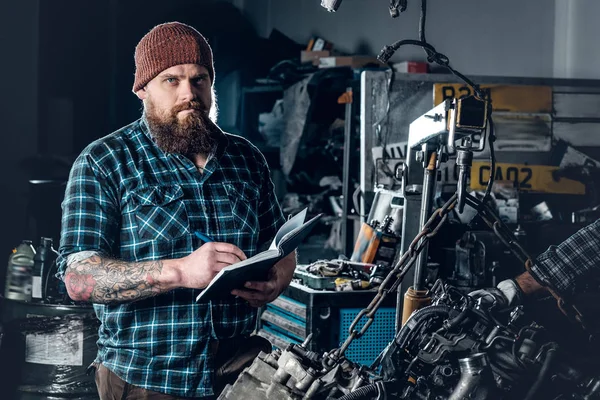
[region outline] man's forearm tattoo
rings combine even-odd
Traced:
[[[134,263],[105,258],[95,255],[84,260],[72,263],[67,269],[64,280],[69,292],[74,299],[80,301],[90,301],[96,303],[116,303],[126,301],[139,300],[159,294],[162,290],[158,284],[158,278],[161,273],[163,265],[161,260]]]

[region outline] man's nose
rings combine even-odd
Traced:
[[[179,88],[179,93],[180,101],[185,102],[191,101],[196,98],[195,89],[193,86],[190,81],[185,81],[185,80],[180,83]]]

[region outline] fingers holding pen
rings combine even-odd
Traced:
[[[220,253],[229,254],[233,255],[237,257],[237,262],[242,261],[247,259],[247,257],[243,251],[238,247],[234,245],[229,243],[219,242],[214,242],[205,244],[207,245],[211,244],[215,246],[215,250]]]
[[[245,260],[247,258],[243,251],[236,246],[228,243],[216,242],[211,242],[203,245],[196,251],[201,254],[208,265],[214,266],[218,264],[224,264],[219,270],[226,266]]]
[[[201,246],[188,256],[184,257],[183,272],[185,278],[184,287],[201,288],[206,287],[218,272],[228,266],[247,259],[247,257],[243,251],[236,246],[232,244],[220,242],[208,242]]]

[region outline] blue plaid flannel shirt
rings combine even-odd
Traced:
[[[589,284],[595,284],[597,288],[600,275],[600,220],[597,221],[581,229],[557,246],[551,246],[544,252],[537,257],[532,268],[532,274],[538,281],[547,282],[562,295],[572,295],[577,292],[584,292]]]
[[[202,175],[191,161],[178,154],[168,154],[159,149],[152,140],[143,118],[89,145],[76,160],[72,168],[63,203],[62,231],[59,252],[59,276],[64,276],[67,255],[85,251],[93,251],[121,260],[136,262],[159,259],[173,259],[188,255],[203,244],[192,232],[199,231],[213,237],[217,241],[232,243],[242,249],[248,257],[256,254],[259,247],[271,241],[284,219],[275,195],[268,167],[263,155],[244,138],[228,134],[208,162]],[[97,360],[127,382],[151,390],[182,397],[199,397],[212,395],[213,366],[209,346],[211,340],[229,338],[250,333],[255,327],[256,311],[241,299],[196,303],[195,299],[201,290],[179,289],[144,300],[113,305],[93,304],[100,322]]]

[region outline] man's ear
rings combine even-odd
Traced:
[[[141,100],[145,100],[146,99],[148,95],[145,87],[135,92],[135,93],[137,97]]]

